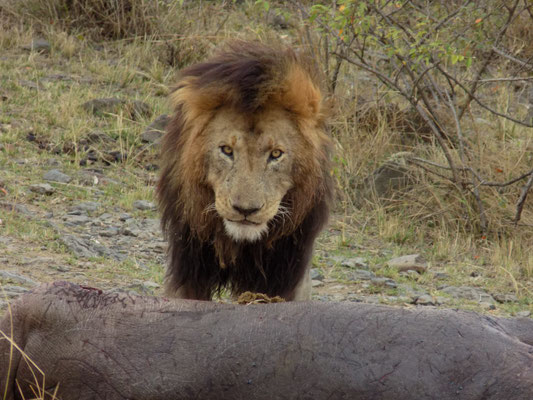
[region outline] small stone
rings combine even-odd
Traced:
[[[516,313],[517,318],[518,317],[522,317],[524,318],[526,317],[530,317],[531,313],[529,310],[524,310],[526,311],[520,311]]]
[[[388,261],[387,265],[392,268],[395,268],[399,271],[415,270],[419,273],[422,273],[426,271],[428,267],[426,262],[420,254],[413,254],[411,255],[407,255],[395,258]]]
[[[354,257],[352,258],[348,258],[341,261],[341,266],[354,269],[358,268],[359,269],[365,269],[365,270],[369,268],[369,266],[365,259],[361,257]]]
[[[101,237],[111,237],[115,236],[119,234],[119,229],[116,227],[107,227],[107,228],[99,233]]]
[[[493,298],[498,302],[501,303],[518,302],[518,299],[516,295],[510,294],[493,294]]]
[[[72,179],[71,177],[65,174],[58,170],[54,169],[52,169],[45,173],[43,177],[45,180],[50,181],[64,183],[69,183]]]
[[[51,46],[49,42],[46,39],[42,38],[36,38],[32,40],[30,44],[24,45],[22,47],[24,50],[40,52],[44,53],[48,53],[50,50]]]
[[[401,276],[403,276],[408,278],[409,279],[416,281],[419,279],[420,275],[419,273],[414,270],[406,270],[408,271],[403,271],[398,274]]]
[[[324,277],[321,271],[317,268],[312,268],[310,271],[310,276],[312,280],[316,280],[320,281],[324,279]]]
[[[130,220],[126,220],[124,226],[120,229],[120,233],[123,235],[128,236],[138,237],[142,232],[138,225],[136,220],[132,219],[128,219]]]
[[[375,278],[375,274],[370,271],[359,269],[353,271],[352,272],[351,270],[349,275],[347,276],[347,280],[350,281],[370,280],[374,278]]]
[[[473,287],[464,286],[460,287],[450,286],[445,286],[439,290],[441,290],[446,293],[453,297],[476,301],[480,304],[484,302],[487,303],[494,304],[494,300],[492,296],[481,289]]]
[[[68,226],[75,226],[84,225],[90,222],[91,220],[88,216],[84,215],[69,215],[65,217],[65,225]]]
[[[150,289],[155,289],[160,288],[160,286],[159,284],[152,281],[144,281],[143,284],[146,287]]]
[[[164,135],[166,126],[170,120],[170,116],[163,114],[155,119],[151,124],[147,126],[143,133],[141,135],[142,141],[150,143],[158,143],[163,135]]]
[[[49,267],[59,272],[70,272],[71,268],[67,266],[61,265],[54,265],[56,266],[51,266]]]
[[[433,301],[433,297],[429,295],[422,295],[415,300],[415,304],[419,305],[430,306],[434,306],[436,305],[434,299]]]
[[[322,281],[313,279],[312,278],[311,283],[312,287],[320,287],[324,286],[324,283]]]
[[[86,258],[91,258],[103,256],[111,257],[119,261],[125,260],[125,256],[115,252],[97,242],[93,240],[88,240],[72,235],[61,235],[60,239],[70,251],[72,251],[76,256]]]
[[[87,202],[82,202],[74,205],[69,209],[72,211],[79,211],[92,212],[97,210],[101,205],[100,203],[91,201],[85,201]]]
[[[43,184],[33,184],[29,186],[29,190],[35,193],[47,195],[52,195],[55,191],[55,190],[51,185],[46,183],[41,183]]]
[[[133,202],[133,208],[141,210],[154,210],[156,209],[156,205],[153,203],[148,201],[142,200],[137,200]]]
[[[120,221],[125,221],[130,219],[133,217],[130,214],[126,213],[122,213],[118,215],[120,216],[119,217]]]
[[[382,286],[390,288],[395,288],[397,287],[397,283],[393,280],[389,278],[383,277],[376,277],[371,279],[371,283],[377,286]]]
[[[497,309],[495,308],[497,307],[493,303],[486,301],[483,301],[479,302],[479,304],[483,309],[489,311]]]
[[[434,272],[433,275],[434,278],[437,279],[448,279],[450,275],[444,272]]]

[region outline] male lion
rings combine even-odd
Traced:
[[[304,57],[288,49],[276,50],[258,44],[236,42],[210,60],[189,67],[182,71],[180,80],[170,98],[175,111],[162,144],[162,171],[157,189],[163,230],[169,242],[169,262],[166,285],[167,294],[183,298],[209,300],[216,291],[227,286],[234,295],[249,291],[281,296],[288,300],[310,299],[310,281],[308,266],[314,240],[327,220],[332,189],[328,153],[330,141],[324,130],[325,104],[316,75]]]

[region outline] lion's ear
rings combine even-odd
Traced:
[[[323,101],[322,94],[319,88],[314,84],[309,75],[303,68],[295,64],[290,67],[284,82],[280,102],[283,106],[303,119],[321,121],[324,116]]]

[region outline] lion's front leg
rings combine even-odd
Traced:
[[[205,294],[201,294],[194,288],[190,285],[186,284],[181,285],[178,289],[174,288],[168,280],[165,284],[164,293],[166,297],[182,299],[195,300],[207,300],[207,301],[211,300],[211,296]]]
[[[299,301],[307,301],[311,300],[311,285],[312,287],[311,281],[310,270],[309,265],[305,271],[302,278],[297,285],[293,293],[292,298],[286,300]]]

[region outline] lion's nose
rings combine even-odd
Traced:
[[[244,207],[236,204],[232,204],[233,208],[241,214],[246,217],[251,215],[257,212],[258,211],[262,208],[262,206],[258,207]]]

